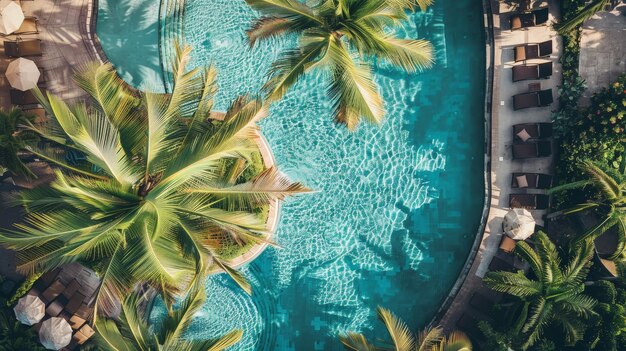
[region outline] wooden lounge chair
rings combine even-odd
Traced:
[[[510,208],[523,208],[531,210],[543,210],[549,208],[549,196],[544,194],[510,194],[509,199]]]
[[[74,314],[70,317],[69,322],[70,325],[73,330],[77,330],[81,328],[86,322],[86,320],[79,316]]]
[[[549,78],[552,74],[552,62],[545,62],[545,63],[526,65],[518,65],[512,67],[513,78],[513,82],[535,79],[542,79]]]
[[[524,13],[516,14],[512,15],[510,19],[511,30],[517,30],[530,27],[546,24],[548,20],[549,16],[549,7],[538,9],[528,13]]]
[[[489,315],[492,311],[495,304],[495,301],[486,296],[482,294],[477,292],[472,295],[470,299],[469,304],[476,309]]]
[[[512,176],[511,187],[514,188],[542,189],[548,189],[552,187],[552,181],[553,177],[547,174],[533,173],[513,173]]]
[[[519,270],[511,263],[513,262],[508,262],[501,258],[497,256],[494,256],[491,261],[488,267],[489,271],[501,271],[512,272],[516,272]]]
[[[522,45],[515,47],[515,62],[521,61],[543,57],[549,56],[552,52],[553,47],[552,44],[552,39],[544,42],[536,44],[528,44]]]
[[[60,272],[60,268],[57,268],[53,270],[45,273],[35,282],[34,287],[35,288],[41,291],[43,291],[49,287],[56,279],[58,276]]]
[[[73,279],[63,292],[62,295],[67,299],[71,299],[75,294],[81,287],[81,286],[76,279]]]
[[[62,302],[57,298],[48,305],[45,310],[46,314],[52,317],[56,317],[60,315],[64,308],[64,306]]]
[[[18,39],[17,41],[4,41],[5,55],[9,57],[17,57],[38,56],[42,56],[41,40],[37,39],[33,39],[23,40]]]
[[[95,334],[95,331],[87,324],[86,324],[74,333],[73,339],[76,341],[78,345],[82,345],[83,344]]]
[[[517,143],[512,145],[512,149],[513,159],[522,159],[543,157],[547,157],[551,155],[551,145],[550,141],[541,140],[539,141],[528,142],[522,143]]]
[[[548,89],[535,92],[531,92],[519,94],[513,96],[513,100],[514,110],[517,110],[534,107],[543,107],[548,106],[553,103],[552,89]]]
[[[33,16],[26,16],[20,27],[17,31],[13,32],[12,34],[20,35],[21,34],[38,34],[39,32],[38,26],[37,24],[38,20],[37,17]]]
[[[82,294],[77,292],[71,298],[65,307],[65,309],[68,313],[72,314],[76,314],[83,303],[86,297]]]
[[[15,89],[10,89],[10,95],[11,103],[14,105],[29,105],[38,104],[39,102],[35,96],[31,91],[22,91]],[[45,90],[42,89],[42,93],[43,93],[45,97]]]
[[[552,137],[552,123],[525,123],[523,124],[518,124],[513,126],[513,132],[515,141],[525,142],[529,140],[536,139],[544,139]]]
[[[499,249],[506,253],[512,253],[514,250],[516,246],[516,241],[505,234],[503,234],[502,237],[499,247]]]
[[[65,286],[61,281],[57,279],[46,289],[44,291],[42,294],[44,304],[45,303],[49,303],[51,302],[60,295],[65,288]]]

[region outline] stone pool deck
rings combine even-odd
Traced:
[[[592,94],[607,87],[626,71],[626,4],[620,4],[613,10],[609,12],[599,12],[584,23],[581,36],[579,66],[579,74],[586,82],[586,89],[582,102],[587,103]]]
[[[520,123],[551,122],[551,112],[558,108],[557,87],[561,84],[559,59],[562,46],[561,39],[550,26],[541,26],[515,31],[510,31],[509,20],[512,11],[505,3],[494,0],[489,0],[491,8],[491,19],[486,18],[486,22],[492,21],[493,49],[493,63],[489,58],[487,70],[493,69],[493,80],[491,100],[485,110],[491,113],[490,157],[486,161],[490,166],[490,173],[487,178],[490,189],[489,210],[483,235],[475,256],[464,279],[452,301],[438,322],[446,332],[456,329],[464,329],[456,324],[464,315],[479,320],[489,318],[471,305],[470,300],[476,292],[488,297],[496,294],[485,287],[482,281],[494,256],[496,256],[502,235],[502,218],[509,210],[509,193],[523,193],[524,191],[511,191],[511,174],[515,172],[552,173],[552,157],[523,160],[512,160],[511,147],[513,140],[512,126]],[[553,54],[545,60],[528,60],[527,64],[549,60],[553,63],[553,75],[549,80],[512,82],[512,68],[514,64],[514,47],[527,43],[537,43],[553,39]],[[549,107],[535,108],[513,111],[512,95],[528,91],[528,83],[541,82],[541,89],[552,89],[555,102]],[[559,8],[556,0],[532,2],[531,8],[550,6],[550,24],[559,16]],[[546,211],[531,211],[538,224],[542,225]],[[515,265],[521,267],[523,263],[516,259]],[[524,193],[539,193],[539,191],[527,190]]]

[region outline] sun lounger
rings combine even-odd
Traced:
[[[552,181],[553,177],[551,175],[536,173],[513,173],[512,175],[511,188],[546,189],[552,187]]]
[[[60,272],[60,268],[57,268],[53,270],[45,273],[36,281],[33,287],[39,290],[39,291],[43,291],[47,289],[56,279],[58,276]]]
[[[71,314],[76,314],[83,303],[85,299],[84,295],[80,293],[75,293],[71,298],[65,307],[66,311]]]
[[[516,241],[508,236],[508,235],[503,234],[502,237],[500,244],[499,249],[506,253],[512,253],[514,250],[516,246]]]
[[[517,272],[518,270],[512,263],[508,262],[497,256],[494,256],[490,263],[489,268],[488,266],[489,271],[500,271],[513,272]]]
[[[60,300],[56,299],[50,303],[46,308],[45,310],[46,314],[52,317],[57,317],[62,312],[64,307]]]
[[[531,92],[519,94],[513,96],[513,100],[514,110],[517,110],[534,107],[542,107],[549,106],[553,102],[552,89],[548,89],[535,92]]]
[[[5,41],[4,42],[5,55],[9,57],[17,57],[38,56],[42,56],[41,40],[37,39],[31,39],[27,40]]]
[[[86,324],[74,333],[74,340],[76,341],[78,345],[82,345],[83,344],[96,333],[95,332],[88,324]]]
[[[515,47],[515,60],[516,62],[548,56],[552,53],[552,40],[551,40],[536,44],[528,44],[522,45]]]
[[[522,159],[543,157],[547,157],[551,155],[551,145],[550,141],[541,140],[539,141],[528,142],[522,143],[516,143],[512,145],[512,151],[513,159]]]
[[[546,24],[548,20],[549,16],[549,9],[546,7],[539,9],[535,10],[529,13],[525,13],[515,14],[511,16],[510,20],[511,30],[515,30]]]
[[[33,16],[26,16],[20,27],[17,31],[13,32],[12,34],[20,35],[21,34],[35,34],[39,33],[39,31],[37,23],[37,17]]]
[[[77,315],[72,315],[70,319],[69,318],[69,323],[71,327],[73,330],[77,330],[81,328],[86,322],[86,320],[81,317]]]
[[[70,299],[71,299],[74,294],[81,288],[81,286],[76,279],[73,279],[67,287],[63,292],[62,294],[65,298]]]
[[[473,307],[482,312],[486,314],[490,314],[493,309],[495,302],[491,299],[480,293],[474,293],[470,299],[469,304]]]
[[[526,123],[524,124],[518,124],[513,126],[513,132],[515,140],[518,141],[525,142],[531,139],[544,139],[552,137],[552,123]]]
[[[61,281],[57,279],[46,289],[44,291],[42,294],[43,299],[44,299],[43,303],[49,303],[51,302],[60,295],[65,288],[65,286]]]
[[[10,89],[10,95],[11,103],[14,105],[29,105],[38,104],[39,102],[35,96],[31,91],[22,91],[15,89]],[[45,97],[45,90],[42,90]]]
[[[524,81],[522,80],[540,79],[549,78],[552,74],[552,62],[545,62],[545,63],[525,65],[512,66],[513,82]]]
[[[549,208],[549,196],[544,194],[510,194],[509,199],[510,208],[524,208],[530,210],[543,210]]]

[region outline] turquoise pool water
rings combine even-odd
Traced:
[[[261,124],[281,169],[293,179],[302,181],[319,192],[287,200],[283,207],[276,240],[284,249],[269,249],[255,261],[242,269],[254,285],[253,297],[246,296],[222,275],[211,277],[207,282],[208,301],[190,327],[189,338],[213,337],[232,328],[245,328],[244,339],[234,350],[342,350],[335,333],[346,330],[362,331],[372,336],[382,336],[383,330],[375,318],[375,306],[380,305],[395,311],[416,330],[429,322],[449,292],[468,254],[479,224],[483,203],[483,156],[484,47],[481,6],[470,0],[452,2],[441,0],[428,12],[414,14],[399,32],[402,36],[430,38],[437,50],[437,64],[431,71],[416,75],[408,75],[385,65],[376,66],[376,78],[386,99],[387,117],[380,127],[365,125],[352,134],[333,125],[328,100],[320,87],[324,77],[309,76],[295,87],[283,100],[272,107],[270,116]],[[185,0],[184,39],[194,47],[194,64],[214,63],[219,70],[218,107],[224,109],[237,94],[258,92],[266,71],[281,49],[294,44],[293,39],[279,39],[249,50],[244,31],[256,15],[242,0]],[[119,0],[100,1],[98,33],[109,58],[131,83],[144,87],[158,87],[160,70],[144,75],[147,65],[158,50],[152,36],[114,30],[122,19],[102,13],[112,4],[138,9],[138,15],[156,22],[156,9]],[[153,49],[139,52],[117,37],[130,35]],[[156,320],[165,311],[158,304],[151,315]]]

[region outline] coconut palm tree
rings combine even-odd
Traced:
[[[570,31],[576,27],[580,25],[585,21],[590,18],[596,13],[603,10],[607,5],[611,4],[612,0],[592,0],[583,8],[579,10],[570,18],[561,23],[556,26],[560,34],[564,34]]]
[[[245,0],[252,7],[264,15],[255,21],[248,33],[249,41],[252,46],[258,41],[282,35],[295,33],[299,35],[298,48],[286,50],[271,67],[264,89],[270,101],[278,100],[308,71],[324,68],[331,74],[327,92],[333,103],[335,121],[353,130],[363,118],[369,122],[380,123],[384,113],[383,101],[372,77],[372,68],[368,58],[373,57],[386,61],[411,73],[430,67],[432,63],[432,46],[428,41],[398,38],[388,31],[389,27],[397,24],[406,17],[405,10],[414,6],[414,0],[324,0],[310,6],[298,0]],[[423,8],[432,2],[425,0],[417,4]]]
[[[623,173],[620,173],[611,169],[605,169],[598,164],[588,161],[583,161],[580,165],[581,169],[589,176],[589,179],[574,182],[555,187],[550,190],[551,193],[575,189],[581,189],[587,187],[591,187],[597,192],[597,196],[563,211],[564,214],[572,214],[587,210],[595,210],[601,217],[600,223],[588,230],[579,237],[578,241],[583,241],[600,236],[611,228],[616,228],[619,234],[618,246],[611,258],[613,259],[622,255],[626,250],[626,178]]]
[[[242,337],[242,330],[234,330],[216,339],[202,340],[192,338],[188,340],[183,337],[192,320],[193,315],[202,307],[206,299],[204,287],[200,280],[192,289],[176,310],[171,312],[157,326],[151,326],[146,322],[146,318],[139,313],[142,296],[135,291],[125,299],[122,308],[122,312],[118,320],[103,318],[98,319],[95,325],[98,332],[95,336],[98,349],[106,351],[142,351],[146,350],[175,351],[218,351],[223,350],[237,343]]]
[[[31,178],[35,177],[31,170],[25,165],[19,155],[20,150],[23,150],[26,146],[35,142],[38,140],[37,135],[31,131],[20,126],[24,125],[28,125],[34,122],[35,117],[26,113],[19,109],[14,108],[7,112],[0,111],[0,168],[7,170],[16,175],[25,176]],[[0,172],[1,176],[4,172]]]
[[[145,282],[160,292],[169,307],[176,295],[182,294],[193,279],[201,279],[209,270],[220,269],[228,273],[241,287],[250,293],[250,284],[220,256],[226,246],[266,243],[265,210],[269,202],[308,190],[303,186],[290,181],[274,168],[267,169],[246,181],[233,182],[231,163],[248,163],[258,151],[258,133],[256,122],[266,114],[266,108],[260,100],[243,97],[236,100],[226,112],[223,122],[209,123],[215,73],[212,68],[185,70],[191,49],[177,48],[174,70],[174,86],[171,94],[141,93],[130,89],[115,73],[111,65],[91,65],[77,76],[77,83],[92,96],[95,104],[89,107],[81,103],[70,106],[51,94],[47,98],[37,91],[40,102],[54,118],[49,128],[30,127],[50,143],[63,147],[43,149],[29,148],[32,152],[56,167],[56,180],[49,186],[22,192],[20,202],[28,211],[25,222],[1,233],[0,244],[17,252],[21,272],[46,271],[70,262],[79,261],[89,264],[99,273],[102,283],[96,295],[96,312],[115,311],[116,301],[138,282]],[[85,154],[85,162],[74,165],[58,155],[59,149]]]
[[[496,291],[508,294],[519,298],[523,304],[513,331],[513,335],[522,335],[523,342],[520,348],[524,350],[533,345],[541,336],[544,328],[549,325],[561,325],[565,333],[567,342],[573,344],[580,339],[584,330],[584,320],[595,313],[593,309],[596,303],[594,299],[583,294],[584,288],[584,281],[588,273],[594,251],[592,242],[587,241],[573,249],[573,253],[566,265],[562,263],[555,246],[544,232],[539,232],[534,235],[536,248],[534,250],[524,241],[518,241],[514,252],[529,264],[535,279],[530,279],[521,270],[515,273],[509,272],[488,272],[484,280],[487,286]]]
[[[347,350],[362,351],[378,351],[383,350],[406,351],[472,351],[471,341],[461,332],[453,332],[447,337],[444,336],[441,328],[430,328],[420,332],[416,337],[412,334],[407,325],[387,309],[378,307],[377,310],[378,317],[384,324],[389,334],[391,341],[381,345],[375,345],[367,340],[363,334],[351,332],[338,336]]]

